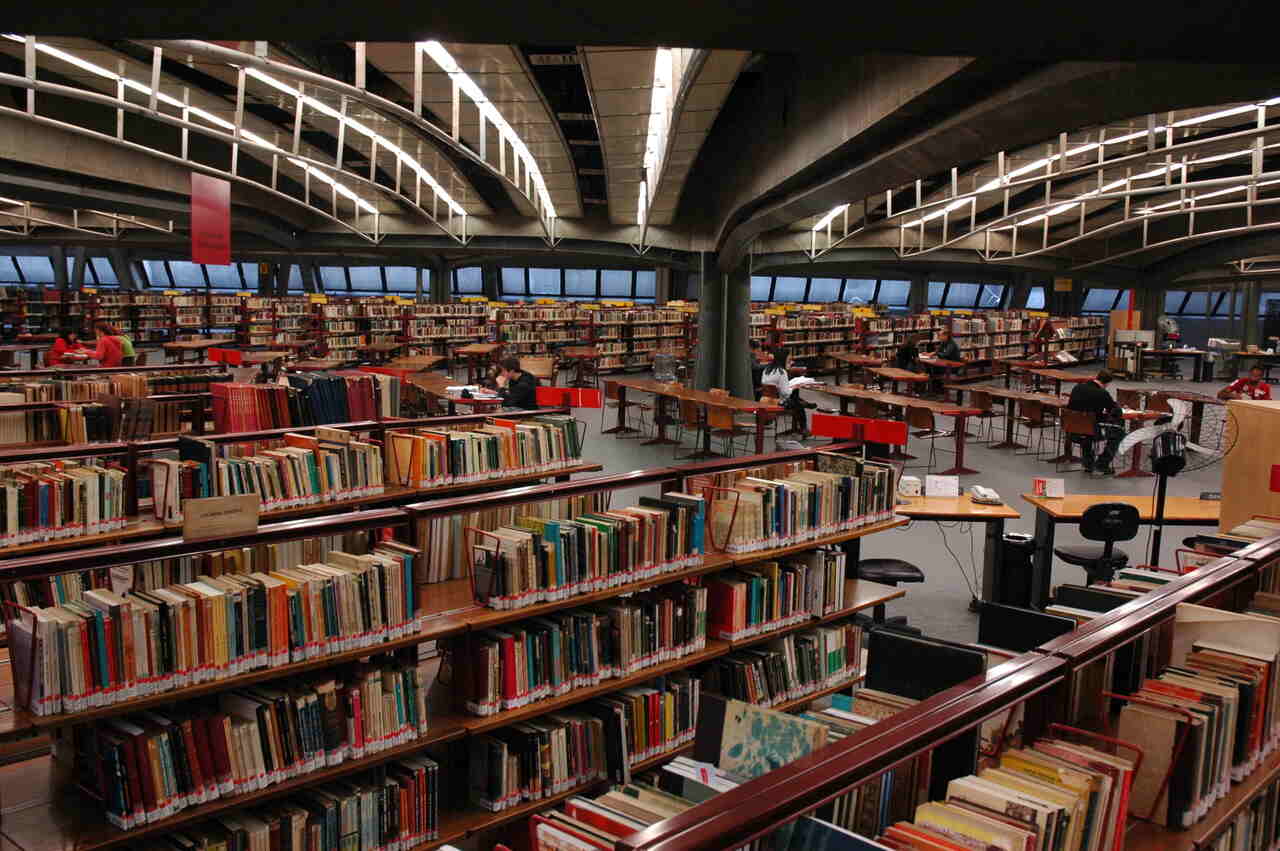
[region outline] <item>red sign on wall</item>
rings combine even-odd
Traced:
[[[225,266],[231,262],[230,247],[230,183],[225,180],[194,172],[191,175],[191,256],[193,262]]]

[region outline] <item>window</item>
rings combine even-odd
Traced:
[[[802,301],[804,297],[806,284],[806,277],[777,277],[775,281],[773,301],[778,302],[795,302]]]
[[[613,270],[607,269],[601,271],[600,292],[601,297],[630,298],[633,293],[633,272],[629,270]]]
[[[530,268],[528,272],[529,286],[529,294],[535,296],[561,296],[561,274],[560,269],[538,268]]]
[[[12,256],[0,256],[0,283],[13,284],[20,283],[20,278],[17,267]]]
[[[1209,299],[1209,293],[1206,291],[1191,291],[1182,309],[1183,315],[1196,316],[1204,316],[1208,313]]]
[[[151,287],[161,289],[168,288],[172,286],[168,271],[164,262],[155,260],[144,260],[142,263],[148,282]]]
[[[1006,287],[1003,285],[996,285],[988,284],[982,286],[977,302],[976,307],[984,309],[999,309],[1002,305]]]
[[[175,287],[193,289],[205,289],[207,285],[202,265],[193,263],[189,261],[168,261],[169,270]]]
[[[980,289],[980,285],[969,283],[951,283],[945,297],[945,306],[953,308],[972,308],[976,306]]]
[[[303,280],[301,268],[298,264],[294,264],[288,267],[287,274],[287,282],[286,291],[290,291],[303,292]]]
[[[1130,295],[1131,291],[1126,289],[1120,291],[1119,296],[1114,306],[1113,310],[1127,310],[1129,306]]]
[[[467,267],[454,270],[454,291],[459,294],[473,294],[478,295],[483,293],[483,281],[480,267]]]
[[[807,301],[814,303],[826,303],[836,301],[840,299],[843,280],[839,278],[811,278]]]
[[[212,288],[223,289],[241,289],[241,282],[238,267],[234,265],[206,265],[205,270]],[[99,280],[102,281],[102,274],[99,268]]]
[[[66,277],[69,285],[74,284],[74,274],[75,258],[69,255],[65,257],[66,263]],[[84,279],[86,283],[92,281],[92,274],[86,261],[86,269],[84,273]]]
[[[512,295],[523,296],[527,293],[524,268],[501,268],[502,291],[503,295]]]
[[[945,282],[930,282],[928,286],[928,295],[927,306],[931,308],[939,308],[943,306],[943,300],[947,286]]]
[[[53,265],[49,257],[27,256],[17,256],[15,259],[27,283],[44,284],[51,284],[55,282]]]
[[[245,284],[248,288],[256,288],[258,284],[258,264],[245,262],[239,264],[242,276],[244,280]]]
[[[1213,312],[1213,316],[1218,317],[1233,318],[1232,303],[1232,291],[1221,291],[1223,292],[1213,293],[1211,297],[1217,299]],[[1236,303],[1237,312],[1239,312],[1241,305],[1241,299],[1237,298]]]
[[[1259,319],[1270,313],[1280,314],[1280,292],[1262,292],[1260,296],[1258,312]],[[1243,306],[1240,311],[1243,313]]]
[[[566,296],[590,299],[596,297],[597,273],[595,269],[564,269],[564,291]]]
[[[353,291],[374,292],[382,292],[383,288],[382,277],[382,270],[380,266],[354,266],[347,269]]]
[[[410,266],[388,266],[383,268],[386,284],[387,292],[408,293],[416,293],[418,267]],[[428,269],[422,269],[423,291],[429,293],[430,286]]]
[[[320,281],[323,291],[331,293],[345,293],[348,288],[345,267],[322,266],[318,269]]]
[[[99,285],[112,286],[118,286],[119,282],[112,264],[108,258],[102,257],[88,258],[93,270],[96,275]]]
[[[1082,308],[1082,313],[1106,313],[1113,309],[1118,293],[1117,289],[1087,288],[1083,299]]]
[[[1045,307],[1045,297],[1046,289],[1042,286],[1037,286],[1029,288],[1025,304],[1025,309],[1032,310],[1043,310]]]
[[[1164,313],[1169,314],[1178,314],[1182,312],[1182,306],[1188,294],[1186,291],[1178,290],[1168,290],[1165,295]]]
[[[635,273],[635,296],[638,301],[653,301],[656,297],[656,271],[652,270],[640,270]]]
[[[752,276],[750,286],[750,300],[753,301],[765,302],[769,301],[771,296],[772,278],[769,276]]]
[[[907,307],[909,302],[910,288],[910,282],[903,280],[880,280],[877,299],[879,303],[893,307]],[[846,287],[846,299],[848,290]]]
[[[876,281],[871,279],[848,279],[844,282],[843,301],[855,304],[869,304],[875,299],[876,289]]]

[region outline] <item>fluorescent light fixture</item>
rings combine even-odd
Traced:
[[[313,177],[334,188],[338,194],[351,201],[362,211],[371,214],[378,213],[375,207],[319,169],[311,166],[302,159],[288,155],[286,151],[249,130],[241,128],[242,138],[274,153],[285,155],[288,161]],[[153,94],[150,86],[119,75],[103,67],[63,50],[37,41],[35,45],[37,50],[102,78],[123,83],[125,87],[149,97]],[[201,108],[187,105],[161,91],[156,91],[157,101],[178,109],[186,109],[188,113],[218,128],[234,132],[234,124]],[[18,42],[25,42],[23,35],[5,34],[5,38]]]
[[[539,198],[543,214],[551,218],[556,218],[555,209],[536,161],[524,143],[472,79],[460,67],[442,44],[437,41],[417,42],[415,49],[424,51],[475,104],[487,121],[498,130],[500,140],[508,142],[532,181]]]

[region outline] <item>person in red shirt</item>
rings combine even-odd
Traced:
[[[95,324],[95,332],[97,340],[97,346],[91,355],[102,367],[117,367],[123,364],[123,350],[119,338],[111,334],[112,328],[108,323],[101,321]]]
[[[57,336],[51,349],[46,356],[46,363],[51,366],[55,365],[76,363],[79,359],[67,356],[71,353],[81,353],[88,354],[89,349],[81,343],[76,332],[69,330],[65,330]]]
[[[1223,389],[1218,394],[1218,398],[1226,400],[1235,399],[1271,400],[1271,386],[1263,379],[1264,371],[1261,366],[1254,365],[1251,369],[1247,378],[1239,378]]]

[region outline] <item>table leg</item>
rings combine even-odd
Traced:
[[[954,433],[955,463],[953,467],[943,471],[940,475],[969,475],[976,474],[980,471],[964,467],[964,456],[967,414],[955,414],[954,419]]]
[[[656,429],[656,435],[653,439],[642,441],[642,445],[674,445],[678,442],[667,437],[666,427],[668,422],[668,418],[666,412],[668,397],[657,395],[655,399],[655,408],[654,412]]]
[[[847,397],[842,396],[840,399],[840,409],[842,417],[850,415],[849,408],[850,402],[851,400]]]
[[[896,460],[917,460],[917,456],[912,455],[908,453],[903,449],[894,445],[889,453],[887,457]],[[909,442],[910,432],[910,428],[907,429],[908,440]],[[905,423],[905,409],[902,413],[903,420]],[[903,446],[908,445],[904,443]]]
[[[1004,383],[1005,390],[1011,388],[1011,383],[1013,368],[1011,364],[1005,364]]]
[[[1043,608],[1048,602],[1051,579],[1055,524],[1047,512],[1037,506],[1035,533],[1035,548],[1032,563],[1031,590],[1031,604],[1033,608]]]
[[[638,430],[625,425],[625,418],[627,387],[619,385],[618,389],[617,412],[618,410],[616,425],[611,428],[603,430],[601,434],[619,434],[639,431]]]
[[[1012,399],[1005,398],[1005,438],[1002,442],[992,445],[992,449],[1018,449],[1025,448],[1025,445],[1016,443],[1013,439],[1014,425],[1015,407]]]
[[[1189,438],[1190,442],[1199,444],[1200,439],[1205,403],[1201,401],[1197,401],[1192,403],[1189,431]]]
[[[986,523],[981,582],[981,601],[986,602],[995,602],[1000,599],[1002,589],[997,588],[998,568],[1003,540],[1005,521],[1001,519],[995,519]]]

